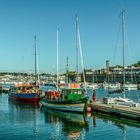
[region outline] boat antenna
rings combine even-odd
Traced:
[[[59,81],[58,77],[59,78],[58,70],[58,66],[59,60],[58,62],[59,56],[58,52],[59,54],[58,50],[59,52],[58,48],[59,44],[59,27],[57,30],[57,92],[58,90],[58,79]]]
[[[68,64],[68,57],[67,55],[66,64],[66,81],[68,85],[69,80],[68,79],[68,71],[69,73]]]
[[[122,50],[123,56],[122,54],[123,58],[123,86],[124,98],[125,96],[125,53],[124,55],[125,51],[125,29],[124,31],[125,27],[124,16],[125,10],[122,10],[121,14],[122,22]]]

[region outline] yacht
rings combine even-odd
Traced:
[[[126,83],[124,86],[125,90],[137,90],[138,88],[137,89],[137,84],[130,83]]]

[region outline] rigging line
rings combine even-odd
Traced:
[[[36,48],[37,46],[36,41],[37,43],[36,38],[36,34],[34,37],[34,41],[35,45],[34,43],[35,47],[35,84],[36,86],[37,78],[37,63],[36,58],[37,60],[36,55],[36,50],[37,52]]]
[[[36,53],[37,61],[37,75],[39,83],[40,83],[40,79],[39,72],[40,74],[39,67],[39,56],[37,46],[36,47],[37,55]]]
[[[35,40],[35,82],[39,81],[38,82],[40,83],[39,70],[38,57],[37,43],[36,34],[34,38]]]
[[[78,27],[78,40],[80,52],[81,62],[83,74],[84,84],[85,91],[86,91],[86,87],[85,78],[84,68],[83,57],[81,44],[81,40],[80,36],[79,25]]]
[[[121,22],[120,20],[118,32],[117,35],[117,39],[116,40],[115,47],[113,57],[114,61],[115,59],[114,63],[116,64],[119,63],[115,61],[118,60],[116,55],[117,53],[116,54],[118,47],[119,49],[120,44],[120,40],[121,28]]]
[[[78,15],[76,13],[76,81],[78,84],[78,25],[79,27],[78,22]]]
[[[132,55],[133,57],[132,53],[133,51],[130,46],[128,34],[126,29],[125,31],[127,36],[126,37],[126,44],[128,45],[125,45],[125,48],[127,48],[127,56],[126,60],[127,58],[127,63],[130,64],[131,64],[133,59],[131,58],[133,58]]]
[[[124,23],[125,25],[125,47],[124,45],[125,49],[125,52],[127,55],[126,54],[127,58],[126,57],[127,62],[125,63],[130,64],[132,59],[132,58],[130,54],[130,52],[133,52],[131,51],[129,45],[130,47],[129,42],[129,36],[128,38],[129,33],[128,35],[126,28],[127,30],[127,25]],[[127,20],[123,21],[125,22]],[[126,11],[125,12],[126,14]],[[126,50],[126,48],[127,48],[127,49]],[[127,51],[127,52],[126,53],[126,51]]]
[[[58,90],[58,82],[59,76],[58,71],[58,67],[59,59],[58,61],[59,57],[59,51],[58,53],[59,49],[58,51],[59,41],[59,27],[57,30],[57,92]]]

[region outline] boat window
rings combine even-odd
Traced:
[[[26,90],[30,90],[32,88],[30,87],[26,87]]]
[[[11,89],[11,92],[17,92],[18,88],[14,87],[11,87],[10,91]]]
[[[18,90],[21,90],[21,87],[18,87]]]
[[[72,90],[68,90],[68,94],[70,94],[74,92]]]
[[[69,92],[69,90],[64,90],[63,93],[65,95],[67,95]]]
[[[78,94],[81,94],[81,90],[78,90]]]
[[[77,90],[74,90],[74,94],[77,94]]]

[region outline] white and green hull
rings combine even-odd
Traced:
[[[41,106],[45,107],[49,109],[52,109],[61,111],[76,112],[81,113],[85,111],[85,103],[84,102],[78,103],[64,103],[60,102],[59,104],[59,101],[54,103],[55,102],[50,103],[52,102],[48,102],[45,100],[46,101],[41,100],[40,102]]]

